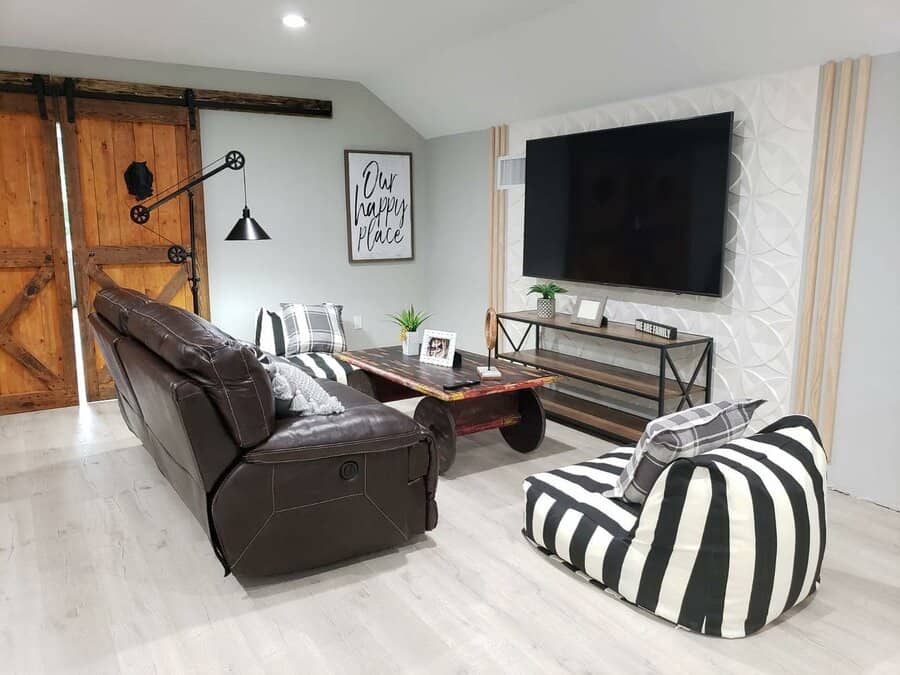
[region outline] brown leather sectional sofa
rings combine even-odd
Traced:
[[[437,458],[429,434],[409,417],[353,389],[334,382],[320,381],[325,390],[340,399],[347,410],[339,415],[276,419],[273,393],[268,376],[252,351],[201,318],[179,308],[160,304],[135,291],[118,288],[99,291],[90,320],[100,348],[118,389],[121,414],[204,529],[227,573],[252,576],[288,573],[312,568],[400,544],[436,525]]]

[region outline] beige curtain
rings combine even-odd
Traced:
[[[495,308],[498,312],[504,310],[505,284],[506,212],[506,193],[497,189],[497,174],[498,158],[508,154],[508,125],[502,125],[490,128],[490,166],[489,175],[490,179],[489,194],[490,200],[489,217],[488,306]]]
[[[872,58],[866,56],[856,60],[848,59],[838,64],[831,62],[822,66],[815,152],[804,268],[805,282],[802,290],[793,401],[794,409],[810,416],[819,427],[826,452],[830,459],[852,249]]]

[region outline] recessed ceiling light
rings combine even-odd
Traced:
[[[290,28],[300,28],[305,26],[307,22],[301,15],[297,14],[287,14],[283,16],[282,21],[283,25]]]

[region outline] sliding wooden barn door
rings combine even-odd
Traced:
[[[77,402],[76,371],[71,302],[55,122],[52,110],[48,111],[47,119],[40,119],[36,97],[28,95],[0,93],[0,414],[72,405]]]
[[[176,199],[154,211],[144,227],[131,222],[129,210],[137,201],[127,190],[122,174],[133,161],[145,162],[154,175],[154,195],[179,182],[201,168],[199,128],[190,128],[187,109],[148,104],[75,99],[74,122],[65,111],[61,119],[78,303],[85,368],[86,391],[90,401],[115,397],[115,388],[85,319],[92,310],[93,299],[100,288],[118,286],[136,289],[162,302],[192,309],[187,266],[169,263],[166,252],[173,241],[189,248],[189,216],[187,196]],[[195,189],[197,245],[199,267],[201,315],[209,316],[206,251],[202,188]]]

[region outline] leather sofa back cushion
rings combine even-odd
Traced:
[[[150,302],[128,311],[127,332],[174,368],[193,378],[205,391],[220,413],[234,439],[241,448],[253,447],[269,437],[274,428],[275,404],[269,377],[251,350],[203,319],[183,309],[154,302]]]
[[[94,307],[96,312],[105,319],[121,333],[128,334],[128,317],[131,311],[152,302],[151,298],[135,290],[119,287],[114,287],[100,290],[94,299]]]

